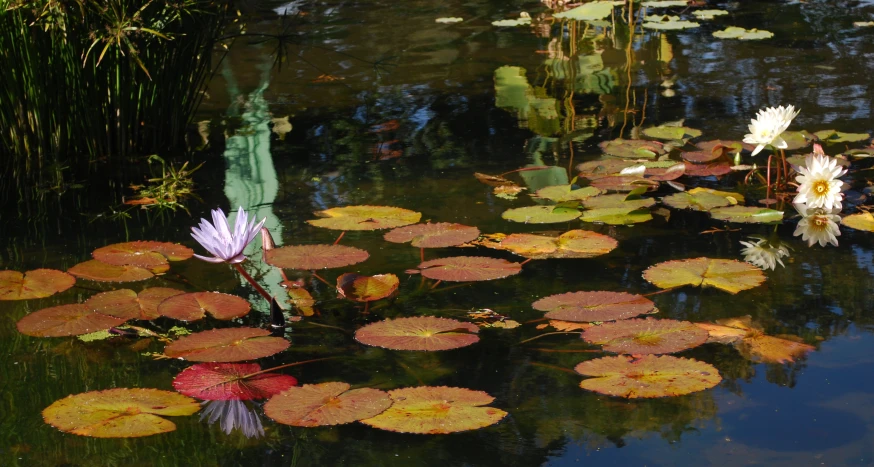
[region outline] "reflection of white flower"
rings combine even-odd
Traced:
[[[807,241],[810,247],[815,243],[819,243],[820,246],[824,246],[828,243],[838,247],[838,241],[836,237],[841,235],[838,226],[841,217],[836,214],[841,211],[838,209],[827,210],[820,208],[809,208],[802,204],[796,204],[795,207],[803,217],[799,222],[793,236],[802,236],[802,240]]]
[[[846,173],[846,169],[838,165],[836,159],[816,153],[806,157],[806,167],[798,167],[798,171],[802,174],[796,177],[796,181],[800,184],[798,188],[798,194],[792,203],[805,203],[808,208],[841,209],[841,187],[843,182],[836,179]]]
[[[260,417],[256,411],[248,407],[244,401],[240,400],[210,400],[202,403],[203,407],[200,418],[202,422],[206,418],[210,424],[220,421],[221,428],[226,434],[230,434],[234,429],[239,429],[247,438],[260,437],[264,435],[264,430]]]
[[[752,119],[749,128],[750,134],[745,135],[743,142],[757,145],[752,154],[753,156],[760,152],[766,145],[771,145],[784,150],[788,145],[780,136],[788,127],[793,119],[797,116],[800,111],[796,111],[792,105],[790,105],[784,108],[783,106],[767,108],[758,112],[756,119]]]
[[[786,246],[779,244],[771,244],[766,239],[753,237],[751,240],[758,240],[753,242],[740,241],[741,244],[745,246],[741,251],[744,256],[744,260],[764,270],[770,269],[775,270],[778,262],[782,267],[786,267],[780,258],[789,256],[789,251]]]

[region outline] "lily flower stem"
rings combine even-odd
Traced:
[[[771,186],[770,181],[770,173],[771,161],[774,155],[770,155],[768,158],[767,162],[766,177],[767,175],[766,190],[766,195],[765,200],[770,199],[770,190]]]
[[[274,298],[259,284],[247,273],[240,263],[234,263],[233,265],[237,270],[259,293],[263,298],[269,302]]]
[[[783,166],[784,182],[788,183],[788,174],[789,174],[788,170],[787,161],[786,157],[785,152],[782,148],[780,151],[781,153],[781,157]],[[785,183],[784,184],[785,187]]]
[[[424,248],[420,248],[420,261],[423,262],[425,261],[424,252]]]

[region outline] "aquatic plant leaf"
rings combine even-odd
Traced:
[[[717,177],[731,173],[732,169],[729,163],[725,161],[716,161],[714,162],[701,164],[695,163],[685,163],[685,175],[702,177],[715,176]]]
[[[743,206],[737,205],[733,206],[714,208],[709,211],[712,217],[715,219],[738,223],[774,223],[781,222],[783,218],[783,212],[771,209],[749,206]]]
[[[677,17],[665,16],[658,18],[652,18],[657,20],[644,21],[641,26],[644,28],[662,30],[677,30],[695,28],[699,27],[700,23],[691,21],[681,20]]]
[[[709,188],[697,187],[686,191],[693,195],[697,195],[700,193],[707,193],[725,197],[732,205],[745,202],[744,196],[738,193],[732,192],[721,191]]]
[[[815,349],[813,346],[792,340],[756,333],[745,338],[736,345],[741,354],[752,360],[773,363],[789,363]]]
[[[592,180],[609,176],[618,175],[624,169],[637,165],[640,161],[636,161],[622,160],[614,158],[607,158],[609,159],[598,160],[585,162],[577,165],[576,169],[580,172],[578,177]]]
[[[581,216],[579,209],[557,206],[528,206],[530,207],[515,208],[502,212],[502,218],[516,222],[532,224],[557,223],[566,222],[573,220]]]
[[[658,126],[650,127],[643,130],[643,134],[649,137],[662,140],[682,140],[694,138],[703,135],[700,130],[682,126],[666,125],[660,125]]]
[[[708,211],[714,208],[728,206],[732,203],[725,197],[705,192],[689,193],[691,192],[682,192],[667,196],[662,199],[663,203],[674,208],[681,209],[690,209],[698,211]]]
[[[384,235],[384,240],[395,243],[404,243],[411,242],[412,246],[419,248],[440,248],[454,246],[474,240],[479,236],[480,232],[478,228],[455,223],[428,223],[405,226],[394,229]]]
[[[289,287],[288,292],[289,298],[288,302],[298,310],[302,316],[312,316],[316,313],[313,307],[315,301],[310,293],[305,289],[301,287]]]
[[[171,297],[186,293],[182,291],[170,288],[155,287],[142,290],[139,294],[129,289],[122,289],[104,292],[95,295],[86,300],[84,304],[90,307],[94,311],[126,320],[134,319],[141,320],[151,320],[159,317],[158,306],[161,302]]]
[[[601,194],[603,191],[595,187],[588,187],[571,189],[571,185],[556,185],[543,188],[536,191],[535,195],[537,198],[546,199],[558,202],[581,200]]]
[[[362,206],[352,206],[338,207],[316,212],[315,214],[323,218],[306,221],[313,226],[338,230],[372,230],[393,228],[416,223],[421,219],[421,213],[396,207],[360,205]]]
[[[89,260],[73,266],[67,272],[79,278],[101,282],[130,282],[146,280],[155,277],[153,273],[146,269],[136,266],[127,265],[123,266],[112,265],[96,260]]]
[[[492,22],[492,26],[505,27],[509,27],[525,25],[531,24],[531,18],[526,16],[521,16],[515,19],[511,19],[497,20]]]
[[[874,215],[869,212],[862,212],[854,214],[842,218],[841,223],[842,224],[851,228],[864,231],[874,231]]]
[[[711,162],[716,160],[724,156],[719,152],[701,150],[703,151],[691,151],[683,152],[680,154],[683,159],[694,164],[699,164]]]
[[[642,2],[641,5],[646,8],[660,8],[671,7],[686,6],[689,0],[651,0]]]
[[[363,344],[395,350],[431,351],[448,350],[467,346],[478,342],[479,338],[476,334],[479,329],[476,325],[451,319],[426,316],[391,319],[369,324],[357,330],[354,338]]]
[[[795,150],[807,147],[810,143],[816,139],[815,136],[804,130],[798,131],[784,131],[780,136],[787,144],[786,150],[789,151]]]
[[[483,406],[492,402],[494,398],[485,392],[455,387],[439,387],[421,386],[388,391],[393,403],[387,410],[372,418],[361,420],[362,423],[384,430],[406,433],[427,434],[445,434],[482,428],[497,423],[508,414],[497,408]]]
[[[773,37],[773,33],[765,30],[759,30],[754,28],[748,30],[740,27],[730,26],[723,30],[713,32],[713,36],[718,38],[725,39],[756,40],[765,39]]]
[[[585,376],[594,376],[579,383],[581,388],[610,396],[629,398],[649,398],[679,396],[712,388],[722,380],[717,369],[711,365],[696,360],[664,355],[664,356],[647,355],[636,359],[630,356],[621,355],[585,361],[575,366],[575,371]]]
[[[554,320],[577,322],[596,322],[628,319],[638,315],[652,312],[655,304],[644,296],[622,292],[598,291],[579,291],[552,295],[535,301],[532,305],[534,309],[547,312],[545,317]]]
[[[707,343],[711,343],[732,344],[741,341],[747,334],[747,330],[722,325],[707,323],[693,323],[697,326],[707,331],[708,333],[708,338]]]
[[[591,181],[591,186],[607,191],[624,191],[626,192],[635,190],[639,188],[645,188],[648,190],[654,190],[658,188],[658,182],[649,180],[640,176],[626,175],[621,175],[617,176],[610,176],[598,178]]]
[[[336,288],[339,294],[348,299],[359,302],[366,302],[378,300],[389,296],[397,290],[399,285],[399,280],[397,276],[393,274],[383,274],[371,276],[365,276],[352,273],[345,273],[338,277]]]
[[[667,319],[632,319],[610,322],[585,330],[581,337],[586,341],[595,344],[602,345],[605,351],[626,354],[659,354],[679,352],[706,343],[709,333],[690,322]]]
[[[482,257],[457,256],[431,260],[421,263],[418,267],[424,277],[437,280],[461,282],[472,281],[483,281],[503,278],[517,274],[521,271],[521,264],[501,259]]]
[[[726,155],[739,153],[744,150],[752,151],[756,147],[754,145],[740,141],[730,140],[710,140],[706,141],[697,142],[696,145],[701,151],[709,152],[713,154]]]
[[[581,222],[602,223],[612,225],[628,225],[645,222],[652,220],[652,213],[647,209],[609,208],[599,208],[585,211],[581,217]]]
[[[480,173],[474,173],[475,178],[481,182],[487,185],[495,187],[502,186],[515,186],[515,183],[503,177]],[[519,68],[517,67],[501,67],[504,68]],[[527,87],[527,80],[525,84]],[[523,74],[524,77],[524,71]]]
[[[611,237],[591,231],[578,229],[565,232],[556,238],[539,236],[527,234],[512,234],[506,237],[500,244],[503,249],[528,258],[536,259],[559,258],[589,258],[606,254],[618,247],[618,242]],[[543,241],[548,239],[548,244]]]
[[[464,21],[463,20],[463,18],[459,17],[442,17],[434,19],[436,23],[447,24],[455,23]]]
[[[195,292],[176,295],[161,302],[157,309],[160,315],[184,321],[196,321],[205,317],[207,313],[220,320],[229,320],[243,316],[249,313],[251,306],[248,301],[238,296],[215,292]]]
[[[260,365],[253,363],[201,363],[190,366],[178,374],[173,381],[173,387],[181,394],[203,400],[252,400],[269,398],[289,388],[297,385],[297,379],[289,375],[271,372],[256,374],[261,371]]]
[[[871,136],[866,133],[845,133],[834,130],[822,130],[814,133],[817,139],[828,144],[846,142],[856,142],[866,140]]]
[[[37,269],[23,273],[11,270],[0,271],[0,300],[22,300],[44,298],[66,290],[73,286],[76,280],[73,276],[62,271],[50,269]]]
[[[685,174],[685,164],[681,162],[666,168],[659,168],[647,169],[645,176],[647,179],[657,181],[670,181],[675,180]]]
[[[123,324],[127,320],[95,312],[88,306],[84,304],[69,304],[42,309],[27,315],[17,322],[17,329],[24,334],[36,337],[62,337],[86,334],[107,329]]]
[[[594,324],[582,322],[575,322],[556,320],[549,320],[549,326],[551,326],[558,331],[562,331],[567,332],[584,330],[590,328],[594,326]]]
[[[96,249],[92,254],[95,259],[104,263],[120,266],[130,265],[148,269],[158,266],[166,265],[168,261],[179,261],[188,259],[193,256],[193,250],[182,245],[167,242],[149,241],[134,241],[114,244]]]
[[[284,338],[270,336],[270,332],[262,329],[241,327],[209,330],[191,334],[181,338],[165,346],[164,354],[169,357],[199,362],[235,362],[255,359],[270,356],[285,350],[291,343]]]
[[[557,13],[553,15],[554,18],[575,20],[576,21],[591,21],[604,19],[610,15],[614,7],[613,1],[593,1],[563,12]]]
[[[697,19],[704,20],[714,19],[717,16],[727,15],[729,11],[717,9],[705,9],[701,10],[695,10],[691,12]]]
[[[290,269],[309,270],[343,267],[362,262],[369,257],[369,253],[360,249],[343,245],[290,245],[273,249],[265,252],[265,261],[273,266]]]
[[[583,201],[583,206],[588,209],[611,208],[639,209],[644,208],[649,208],[655,204],[655,200],[651,198],[641,198],[626,194],[612,194],[610,195],[603,195],[591,198]]]
[[[82,436],[102,438],[127,438],[147,436],[174,431],[177,426],[161,416],[185,416],[193,414],[200,409],[200,405],[196,400],[176,392],[153,389],[139,389],[117,388],[101,391],[94,391],[72,395],[54,402],[42,412],[44,421],[62,431]]]
[[[734,294],[760,285],[766,278],[762,270],[748,263],[734,260],[718,259],[700,257],[694,259],[666,261],[649,267],[643,274],[644,279],[663,289],[673,288],[686,285],[706,287],[711,286]]]
[[[599,144],[603,152],[612,156],[628,159],[654,159],[666,153],[663,144],[658,141],[614,139],[615,140],[605,141]]]
[[[497,186],[493,188],[493,194],[498,197],[503,199],[512,200],[516,200],[518,195],[527,188],[516,185],[504,185],[502,186]]]
[[[388,394],[381,390],[370,388],[351,389],[349,384],[342,382],[327,382],[318,384],[310,384],[299,387],[292,387],[272,397],[264,406],[265,414],[277,422],[292,426],[307,427],[339,425],[373,417],[383,412],[393,404]]]

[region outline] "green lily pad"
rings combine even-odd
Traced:
[[[519,18],[513,19],[508,19],[493,21],[492,24],[493,26],[504,27],[511,27],[518,26],[527,25],[531,24],[531,18],[526,13],[522,13]]]
[[[856,142],[866,140],[871,136],[866,133],[845,133],[834,130],[822,130],[814,133],[818,140],[827,143]]]
[[[696,195],[700,193],[708,193],[721,196],[727,198],[731,205],[745,202],[744,196],[738,193],[722,191],[709,188],[699,187],[691,189],[686,192],[691,194]]]
[[[619,176],[609,176],[596,179],[591,182],[592,186],[607,191],[633,191],[642,188],[649,191],[658,189],[659,183],[654,181],[638,176],[630,175],[621,175]]]
[[[604,195],[587,199],[583,203],[588,210],[584,211],[580,219],[585,222],[602,223],[613,225],[626,225],[645,222],[651,220],[652,216],[648,208],[655,204],[655,200],[650,198],[635,199],[633,197],[621,194]]]
[[[502,218],[515,222],[535,224],[554,223],[567,222],[579,218],[581,214],[579,210],[571,208],[556,206],[531,206],[529,207],[509,209],[502,214]]]
[[[629,159],[654,159],[666,153],[663,144],[655,141],[639,140],[613,139],[615,140],[605,141],[599,144],[603,152],[612,156]]]
[[[561,19],[569,19],[579,21],[590,21],[604,19],[610,15],[614,7],[613,1],[593,1],[595,2],[586,3],[580,6],[564,12],[554,14],[553,17]]]
[[[690,209],[698,211],[708,211],[713,208],[729,206],[732,203],[725,197],[705,192],[701,192],[694,194],[687,192],[683,192],[667,196],[661,200],[663,203],[671,207],[678,209]]]
[[[700,130],[682,126],[662,125],[651,127],[643,130],[643,134],[649,137],[664,140],[684,140],[693,138],[703,135]]]
[[[706,20],[713,19],[717,16],[728,15],[729,12],[725,10],[713,9],[706,9],[702,10],[696,10],[691,13],[699,20]]]
[[[660,30],[679,30],[699,27],[701,23],[690,21],[682,20],[677,16],[671,16],[667,15],[661,16],[655,15],[651,15],[646,17],[642,25],[644,28]]]
[[[773,33],[765,30],[752,29],[748,30],[740,27],[731,26],[723,30],[714,32],[713,36],[718,38],[727,39],[754,40],[766,39],[773,37]]]
[[[727,207],[713,208],[710,212],[711,216],[715,219],[739,223],[772,223],[781,222],[783,218],[783,212],[765,208],[742,206],[731,206]]]
[[[787,144],[786,150],[795,150],[807,147],[815,138],[812,134],[804,130],[799,131],[784,131],[780,136]]]
[[[602,195],[588,199],[583,202],[583,206],[589,209],[614,208],[625,208],[630,210],[644,208],[649,208],[655,204],[655,200],[651,198],[641,198],[624,194],[614,194],[610,195]]]
[[[595,187],[587,187],[575,189],[571,189],[571,185],[557,185],[543,188],[537,191],[534,195],[538,198],[561,202],[587,199],[587,198],[601,194],[601,190]]]

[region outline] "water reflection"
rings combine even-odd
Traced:
[[[260,408],[250,402],[239,400],[214,400],[202,402],[203,408],[200,413],[200,420],[212,424],[218,423],[224,433],[229,435],[235,430],[239,430],[246,438],[256,438],[264,436],[264,430],[259,413]]]

